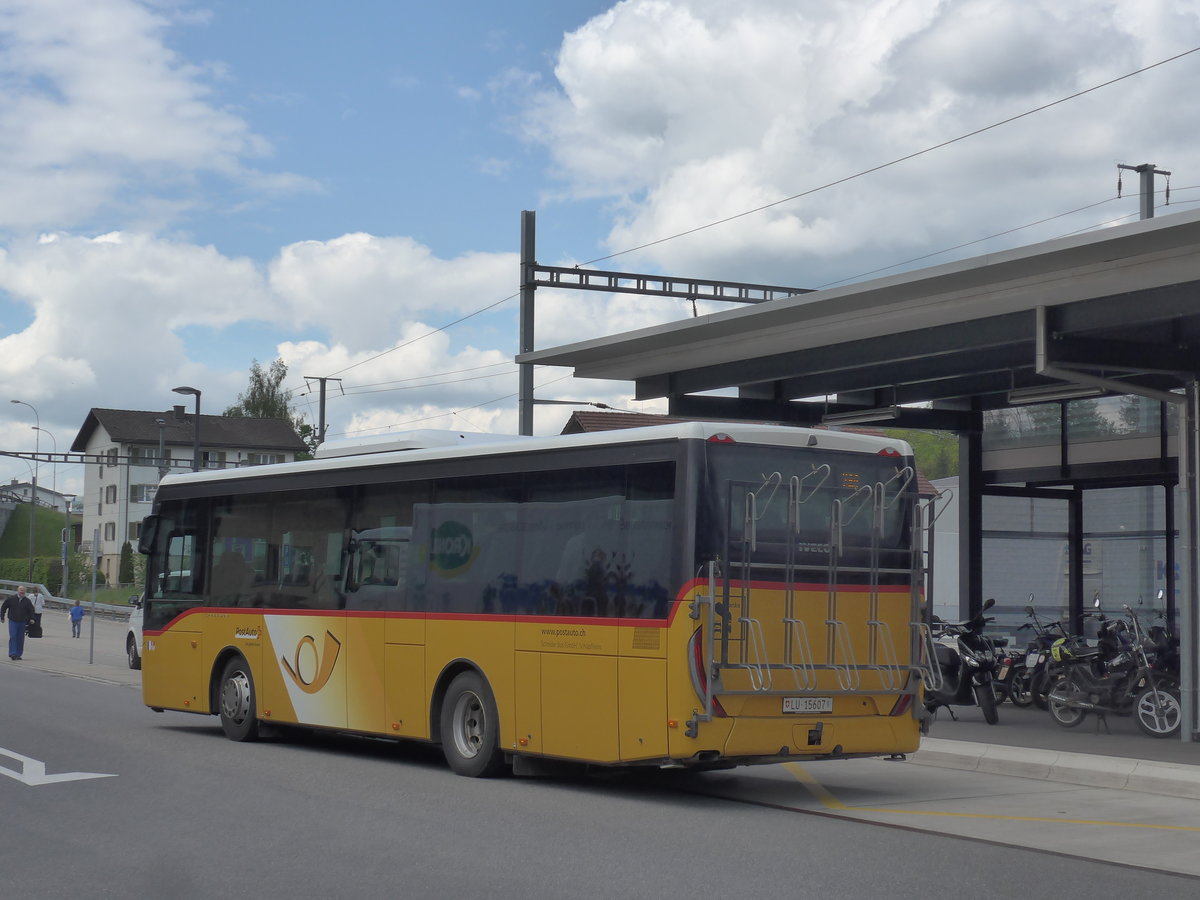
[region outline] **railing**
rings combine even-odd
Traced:
[[[23,580],[19,581],[0,579],[0,601],[15,593],[18,586],[25,585],[27,589],[34,588],[43,596],[46,607],[54,609],[65,609],[70,607],[74,601],[66,598],[57,597],[44,585]],[[97,615],[119,619],[127,619],[132,609],[132,607],[98,602],[94,604]],[[90,601],[86,600],[82,603],[89,611],[94,606]]]

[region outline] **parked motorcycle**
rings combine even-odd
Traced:
[[[1152,668],[1179,683],[1180,673],[1180,645],[1178,636],[1167,629],[1165,609],[1159,608],[1154,611],[1157,617],[1164,620],[1164,624],[1151,625],[1147,630],[1147,636],[1153,647],[1151,658]],[[1160,589],[1157,595],[1157,599],[1161,604],[1165,593]]]
[[[1054,662],[1051,653],[1052,646],[1057,640],[1070,638],[1063,621],[1045,623],[1039,618],[1032,604],[1035,595],[1029,594],[1030,605],[1025,606],[1025,613],[1032,620],[1019,626],[1018,631],[1033,629],[1035,634],[1027,646],[1024,661],[1024,672],[1014,675],[1010,696],[1016,706],[1025,707],[1035,704],[1042,709],[1047,709],[1046,694],[1050,691]]]
[[[1157,647],[1142,627],[1137,613],[1127,605],[1125,620],[1110,621],[1101,610],[1098,646],[1078,649],[1059,654],[1064,673],[1055,681],[1047,698],[1052,718],[1063,727],[1074,727],[1080,724],[1089,712],[1102,716],[1111,713],[1124,716],[1133,715],[1140,730],[1151,737],[1172,737],[1179,734],[1182,716],[1179,682],[1177,678],[1155,667]]]
[[[997,700],[992,686],[997,668],[997,658],[992,639],[982,633],[987,622],[994,621],[984,615],[995,603],[994,599],[988,598],[976,616],[960,624],[942,624],[942,639],[934,641],[935,659],[940,677],[927,687],[924,697],[924,708],[931,714],[945,707],[956,720],[952,707],[978,705],[987,724],[998,723]]]
[[[992,638],[992,643],[997,651],[997,669],[993,684],[993,691],[999,705],[1008,699],[1018,706],[1028,706],[1031,701],[1026,665],[1026,651],[1018,648],[1007,649],[1008,638]]]

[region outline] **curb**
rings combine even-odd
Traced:
[[[971,742],[924,738],[917,752],[910,756],[909,761],[914,764],[1020,777],[1092,787],[1121,789],[1200,800],[1200,766],[1056,751],[1004,746]]]

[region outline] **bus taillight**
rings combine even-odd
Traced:
[[[902,455],[900,451],[892,447],[886,447],[880,450],[879,450],[877,455],[887,457],[901,457]]]
[[[707,441],[711,443],[733,444],[736,443],[735,439],[731,436],[725,433],[716,433],[708,437]]]
[[[889,715],[894,717],[905,715],[912,708],[913,695],[909,693],[900,694]]]
[[[701,638],[702,629],[698,628],[692,635],[689,648],[690,652],[691,672],[697,694],[702,698],[706,697],[708,692],[708,677],[703,652],[703,642]],[[723,718],[729,717],[717,697],[713,695],[712,702],[713,717]]]

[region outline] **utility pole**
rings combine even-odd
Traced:
[[[535,237],[536,211],[521,211],[520,262],[519,354],[534,351],[534,324],[535,296],[534,269],[536,262]],[[534,366],[530,363],[521,363],[519,367],[519,385],[518,406],[520,435],[529,436],[533,435],[534,419],[533,415],[534,399]]]
[[[326,422],[326,382],[331,381],[341,382],[340,378],[324,376],[304,376],[306,382],[316,380],[319,384],[319,418],[317,435],[318,439],[318,443],[323,443],[325,439],[325,435],[327,427]]]
[[[1169,182],[1170,172],[1157,169],[1154,164],[1144,164],[1137,166],[1118,164],[1119,173],[1118,182],[1118,199],[1121,195],[1122,185],[1120,170],[1127,170],[1139,173],[1140,179],[1140,218],[1144,220],[1154,217],[1155,175],[1164,175],[1167,180],[1165,196],[1165,204],[1169,206]]]

